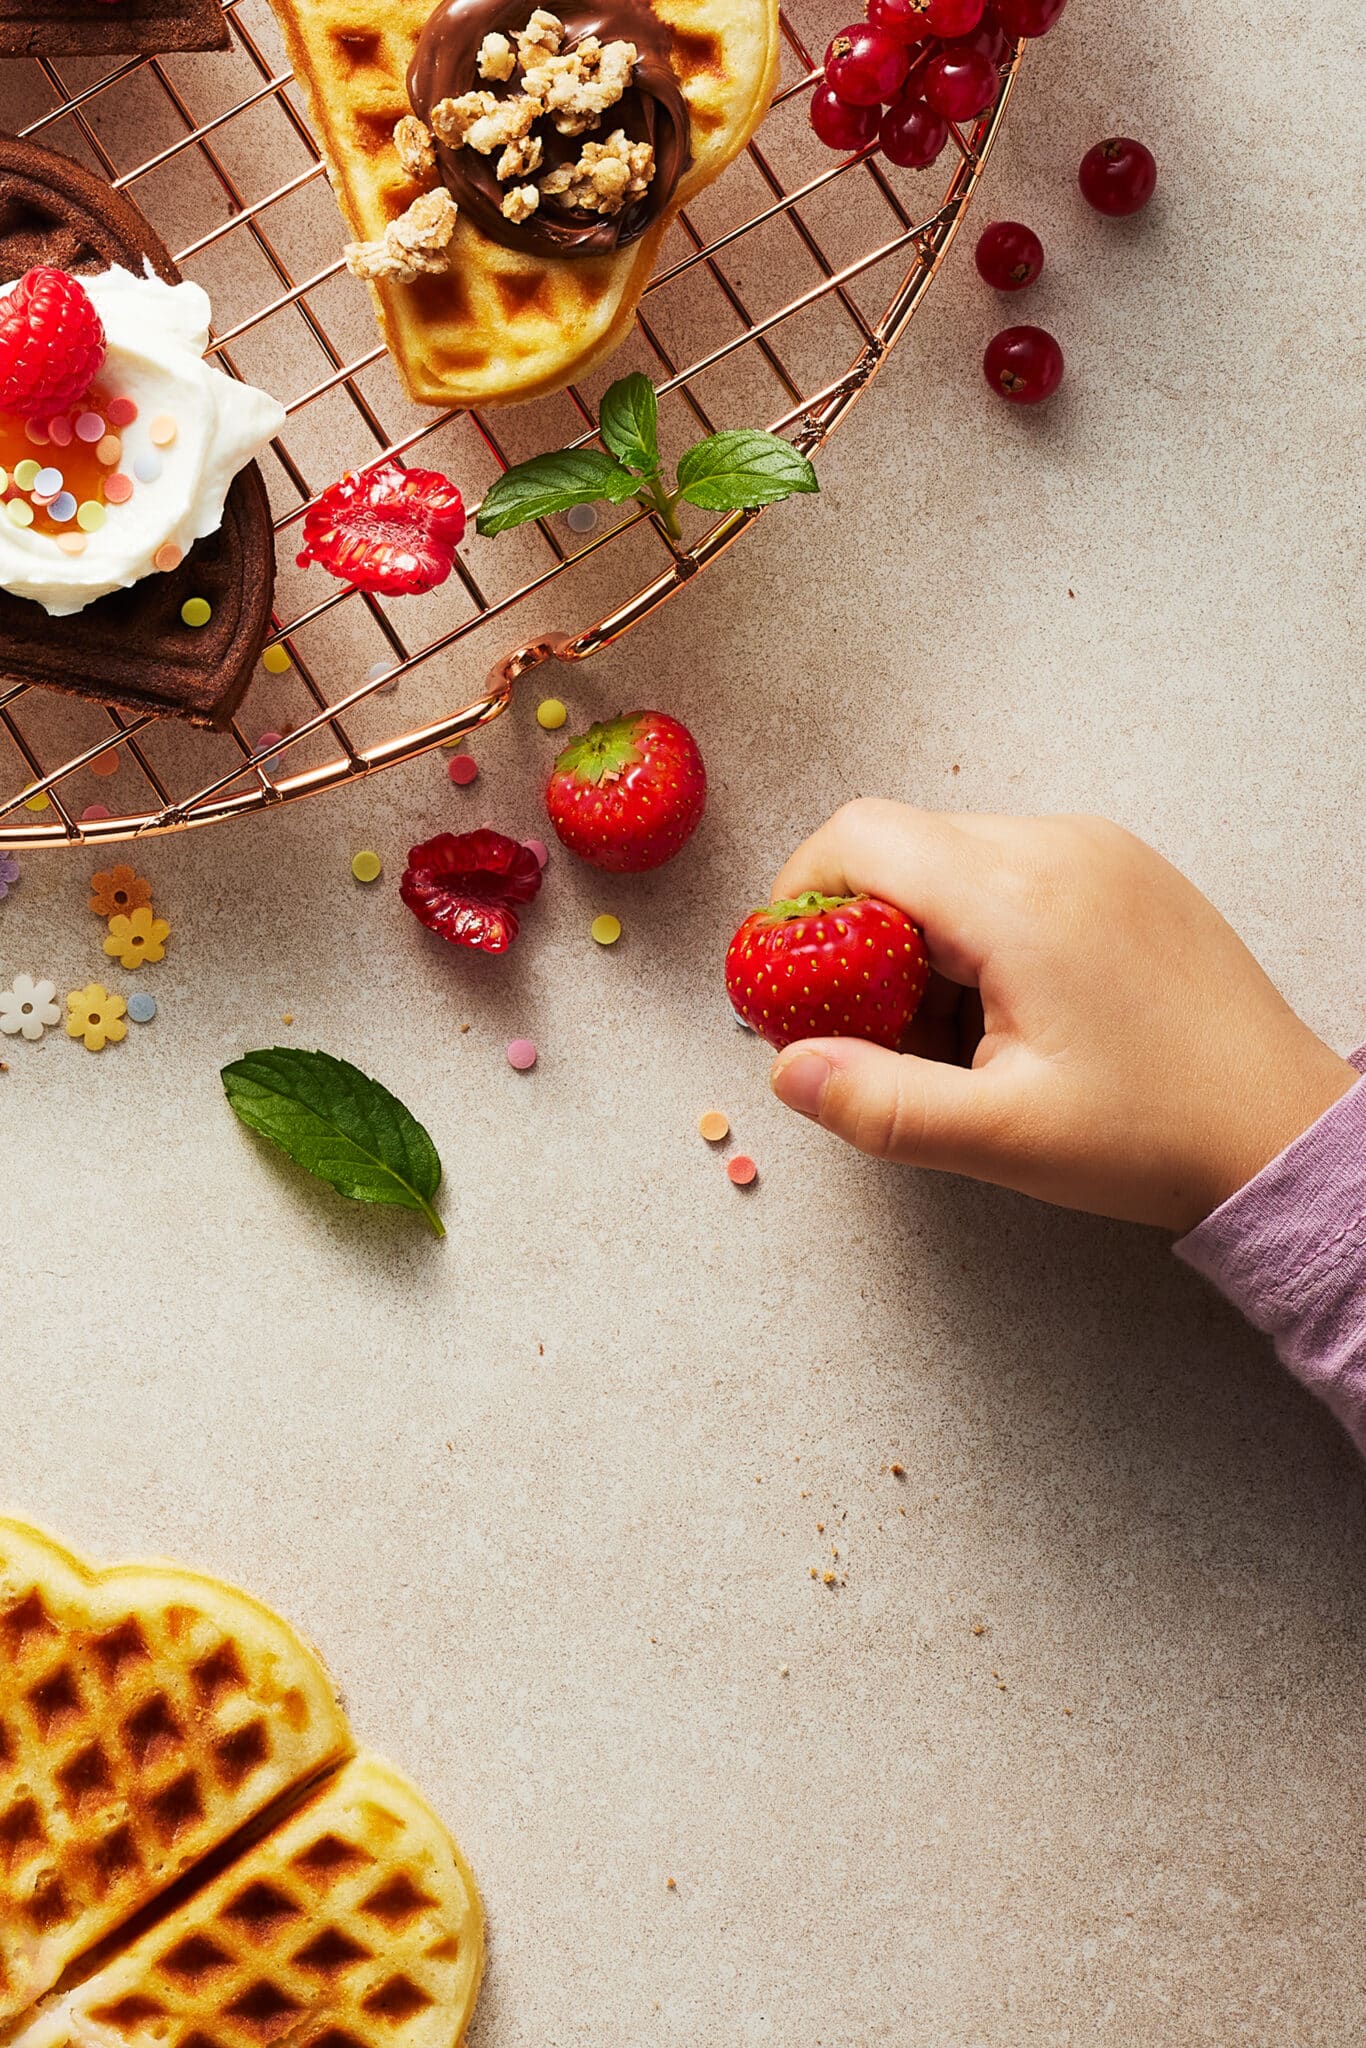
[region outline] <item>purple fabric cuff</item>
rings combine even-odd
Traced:
[[[1250,1182],[1175,1245],[1177,1256],[1209,1279],[1256,1327],[1272,1336],[1283,1362],[1336,1413],[1362,1450],[1366,1452],[1366,1083],[1364,1079]],[[1366,1075],[1366,1047],[1351,1056],[1352,1064]]]

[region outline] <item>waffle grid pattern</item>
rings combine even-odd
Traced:
[[[515,676],[549,655],[584,659],[656,609],[723,553],[760,514],[729,513],[675,547],[656,519],[634,509],[585,540],[557,522],[540,522],[525,547],[490,557],[465,549],[435,615],[428,600],[410,614],[342,586],[297,609],[281,599],[272,641],[288,648],[302,701],[290,730],[253,743],[241,719],[216,743],[178,733],[170,750],[160,747],[165,721],[110,709],[76,743],[48,736],[37,691],[0,681],[0,847],[95,844],[228,819],[344,784],[459,738],[505,707]],[[648,287],[620,367],[649,367],[662,400],[676,400],[694,436],[740,420],[711,413],[721,377],[748,378],[746,410],[812,453],[844,418],[906,328],[942,262],[985,166],[1019,67],[1018,49],[1003,72],[1000,98],[970,131],[953,131],[951,176],[925,212],[926,192],[870,156],[821,160],[813,175],[795,175],[779,147],[804,128],[827,19],[799,6],[783,12],[784,70],[768,123],[715,189],[735,189],[743,166],[753,209],[716,226],[709,209],[684,209]],[[325,171],[288,70],[273,54],[252,0],[223,0],[233,40],[228,54],[197,59],[130,58],[87,80],[69,60],[13,60],[0,78],[25,70],[45,107],[18,131],[77,154],[147,208],[165,173],[198,166],[217,192],[222,219],[172,250],[191,277],[232,251],[266,283],[260,304],[216,334],[216,359],[232,373],[265,324],[293,308],[324,370],[287,402],[290,420],[274,447],[277,548],[283,570],[307,505],[335,478],[305,446],[308,408],[345,408],[349,464],[388,456],[453,469],[442,449],[455,415],[435,411],[418,418],[372,375],[385,350],[337,313],[343,270],[336,222],[301,249],[282,223]],[[477,410],[461,418],[489,475],[541,447],[594,438],[592,397],[573,385],[565,398],[524,409],[539,434]],[[155,93],[175,138],[123,171],[115,108],[133,84]],[[373,737],[376,693],[420,674],[442,680],[440,705],[409,698],[425,715],[415,726],[393,711]],[[303,163],[261,191],[249,189],[231,141],[237,125],[268,123],[260,164]],[[444,680],[495,632],[514,645],[522,612],[524,645],[497,665],[478,695]],[[682,349],[663,319],[674,286],[710,310],[705,339]],[[756,309],[776,232],[801,267],[775,307]],[[359,681],[335,669],[337,638],[354,624],[382,654]],[[546,591],[563,578],[564,597],[594,620],[574,633],[545,634]],[[229,67],[233,90],[198,104],[196,67]],[[117,787],[91,781],[91,765],[115,750],[126,770]],[[867,311],[869,279],[883,266],[896,281],[880,312]],[[801,345],[816,313],[826,315],[818,347]],[[115,815],[90,819],[82,813],[97,796]]]
[[[350,1743],[322,1671],[297,1645],[297,1669],[288,1662],[291,1640],[284,1628],[246,1602],[235,1617],[231,1596],[187,1579],[177,1587],[165,1574],[113,1575],[84,1584],[58,1552],[0,1526],[0,2028],[51,1985],[71,1959],[124,1920],[281,1794],[345,1752]]]
[[[349,1763],[318,1795],[231,1868],[20,2034],[13,2048],[77,2048],[94,2034],[111,2045],[154,2038],[161,2048],[268,2048],[287,2039],[293,2048],[447,2048],[473,2003],[482,1964],[482,1924],[473,1887],[423,1805],[397,1775],[372,1757]]]

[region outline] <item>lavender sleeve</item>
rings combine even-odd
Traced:
[[[1282,1362],[1339,1417],[1360,1449],[1366,1454],[1366,1080],[1362,1080],[1248,1184],[1175,1245],[1176,1255],[1208,1278],[1258,1328],[1271,1336]],[[1353,1065],[1366,1075],[1366,1047],[1351,1056]]]

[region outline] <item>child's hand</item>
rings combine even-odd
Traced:
[[[1117,826],[1091,817],[1030,819],[939,815],[867,798],[848,804],[796,851],[775,880],[774,899],[813,891],[873,894],[907,910],[924,929],[934,976],[904,1055],[850,1039],[807,1040],[784,1049],[771,1070],[780,1099],[871,1154],[986,1179],[1065,1206],[1187,1230],[1243,1185],[1360,1078],[1293,1014],[1236,935],[1200,893],[1154,851]]]

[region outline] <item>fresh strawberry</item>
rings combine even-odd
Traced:
[[[78,278],[47,266],[30,269],[0,301],[0,409],[26,419],[43,420],[66,412],[86,393],[105,360],[105,334],[96,309]]]
[[[504,953],[519,934],[517,907],[531,902],[541,886],[541,868],[534,853],[518,841],[486,828],[459,835],[443,833],[411,849],[399,889],[402,900],[423,924],[450,943],[496,954]]]
[[[777,901],[752,913],[736,932],[726,955],[726,983],[732,1006],[745,1023],[777,1049],[806,1037],[853,1036],[895,1049],[924,995],[929,965],[921,933],[904,911],[868,896],[828,897],[810,891],[794,901]]]
[[[315,561],[352,586],[390,596],[421,594],[445,581],[454,566],[455,551],[465,532],[465,516],[460,490],[441,473],[387,461],[347,475],[320,495],[304,517],[299,567]]]
[[[706,800],[706,775],[702,756],[690,732],[680,722],[661,712],[639,711],[593,725],[564,748],[557,760],[546,794],[547,812],[563,845],[597,868],[619,873],[638,872],[657,867],[676,855],[697,826]]]

